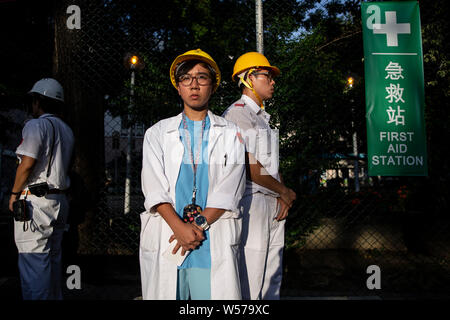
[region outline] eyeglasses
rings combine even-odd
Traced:
[[[195,76],[189,75],[190,74],[186,74],[180,77],[179,78],[179,82],[184,86],[189,86],[193,83],[194,77],[197,81],[198,85],[203,86],[210,85],[212,81],[210,77],[208,75],[204,74],[199,74]]]
[[[252,73],[252,75],[265,75],[267,78],[270,83],[273,79],[273,75],[271,73],[265,72],[254,72],[256,73]]]

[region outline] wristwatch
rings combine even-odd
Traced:
[[[197,215],[194,220],[196,224],[204,230],[208,230],[210,226],[209,225],[207,222],[206,218],[202,215]]]

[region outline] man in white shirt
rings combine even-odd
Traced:
[[[284,242],[285,221],[288,211],[296,197],[295,192],[283,184],[279,173],[278,138],[278,132],[271,129],[269,124],[270,116],[264,109],[263,101],[272,98],[275,82],[273,78],[279,75],[280,71],[277,67],[271,65],[265,56],[256,52],[248,52],[237,59],[234,67],[233,80],[238,80],[243,95],[224,112],[223,117],[235,123],[242,131],[246,147],[247,175],[246,190],[240,204],[243,209],[243,225],[241,249],[242,258],[240,269],[241,286],[243,299],[279,299],[282,276],[282,261]]]
[[[25,200],[27,218],[15,222],[15,240],[19,255],[18,263],[20,274],[23,299],[28,300],[35,300],[62,299],[61,274],[61,243],[69,209],[65,192],[70,187],[70,180],[68,174],[73,150],[74,140],[73,132],[67,124],[56,115],[62,111],[64,99],[63,88],[55,79],[45,78],[36,82],[29,93],[32,97],[32,107],[33,119],[26,123],[22,132],[22,141],[16,151],[20,162],[17,169],[9,203],[9,209],[14,212],[14,203],[18,200]],[[38,184],[39,188],[32,188]]]

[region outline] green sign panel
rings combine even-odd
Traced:
[[[424,84],[423,61],[419,6],[418,1],[405,1],[403,2],[365,2],[361,4],[365,65],[366,113],[368,148],[368,167],[370,176],[427,176],[427,159],[426,136],[424,118]]]

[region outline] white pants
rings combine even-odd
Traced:
[[[280,298],[280,291],[282,276],[282,260],[284,244],[285,220],[279,222],[273,219],[278,215],[279,208],[275,197],[259,193],[246,196],[241,200],[240,205],[243,209],[243,228],[242,232],[240,273],[242,293],[243,299],[259,300],[261,299],[276,300]]]
[[[31,215],[31,221],[27,221],[28,228],[24,231],[24,223],[15,221],[15,241],[18,251],[18,263],[20,275],[23,299],[28,300],[47,300],[62,299],[61,275],[61,246],[65,224],[67,220],[69,209],[67,200],[65,195],[59,194],[52,194],[41,198],[31,195],[27,199],[27,207]]]

